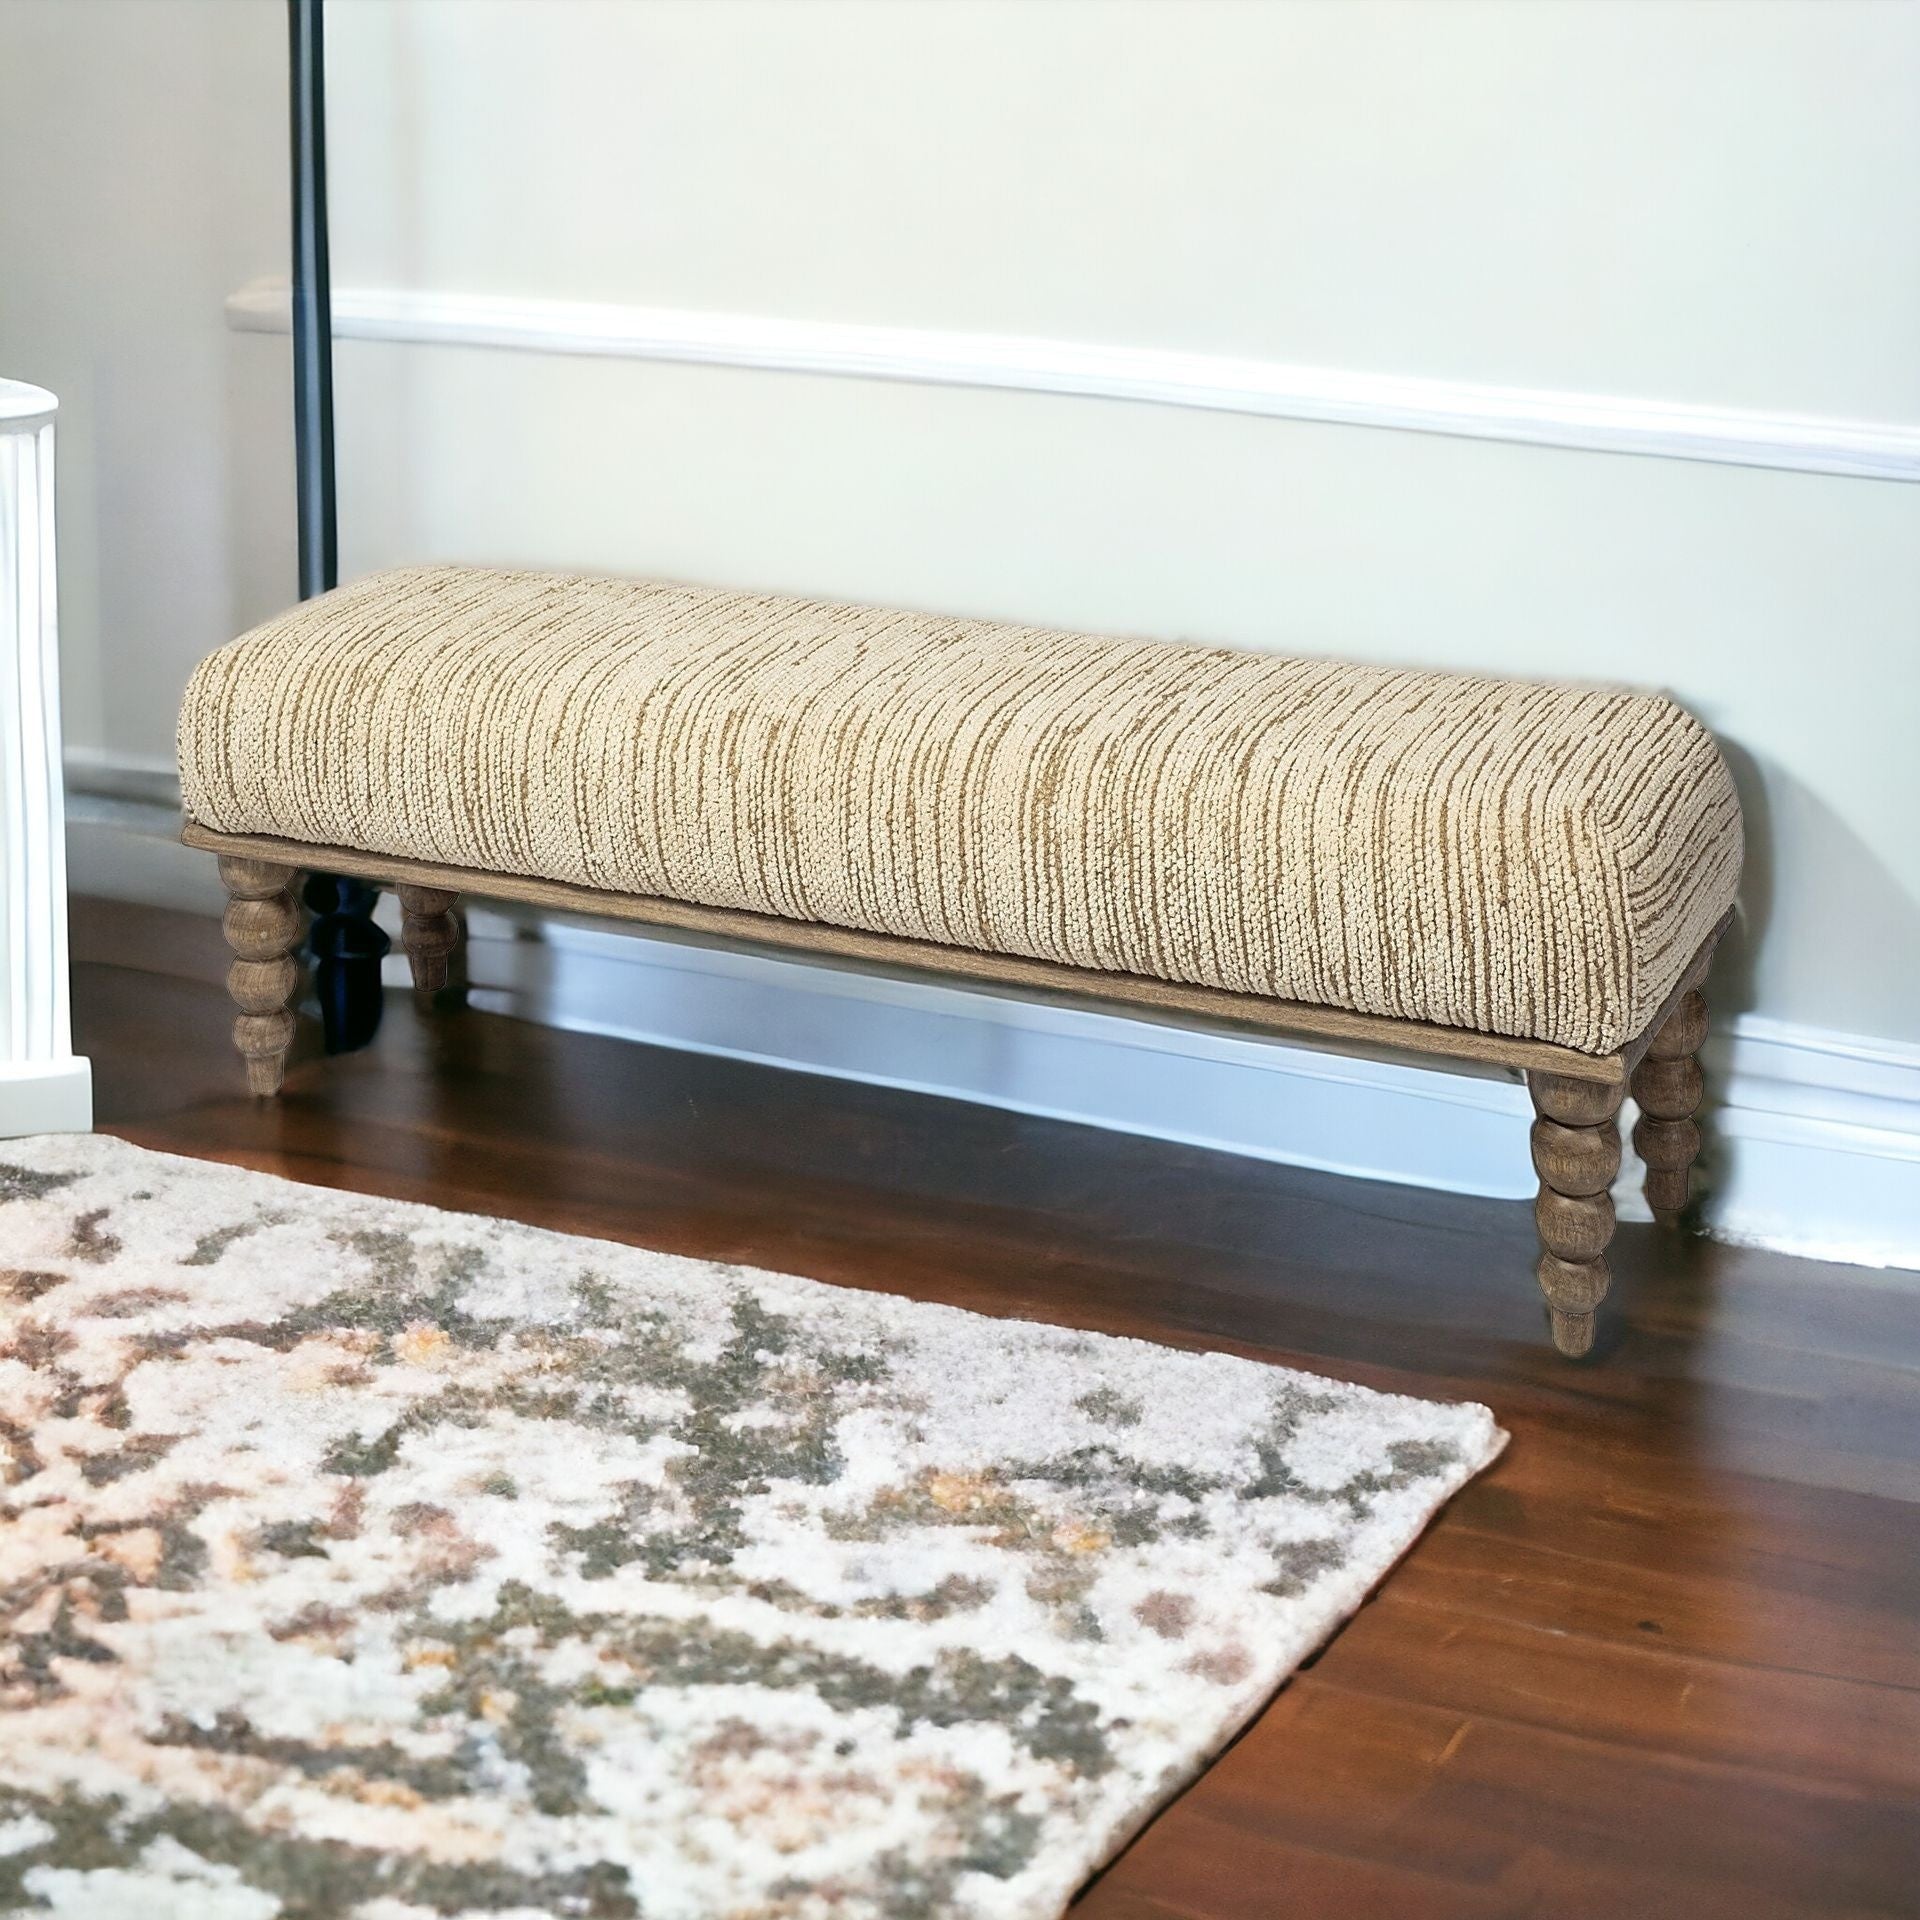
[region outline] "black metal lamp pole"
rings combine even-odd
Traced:
[[[331,339],[331,298],[326,180],[323,18],[321,0],[289,0],[293,249],[292,308],[299,587],[301,599],[311,598],[338,584]]]
[[[332,388],[331,298],[326,197],[323,0],[288,0],[290,40],[290,112],[293,222],[292,313],[299,591],[304,600],[337,585],[337,535]],[[374,1038],[383,1008],[379,966],[391,943],[371,919],[377,891],[356,880],[315,872],[302,894],[314,917],[308,937],[329,1053],[355,1050]]]

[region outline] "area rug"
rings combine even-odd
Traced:
[[[1486,1409],[1390,1397],[1241,1359],[1022,1323],[286,1182],[93,1136],[0,1142],[0,1912],[121,1920],[559,1920],[1027,1920],[1060,1914],[1081,1882],[1199,1770],[1366,1595],[1442,1503],[1505,1443]]]

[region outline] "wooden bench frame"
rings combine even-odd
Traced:
[[[1535,1208],[1542,1246],[1538,1272],[1557,1348],[1573,1358],[1590,1351],[1596,1311],[1611,1282],[1605,1254],[1615,1223],[1610,1191],[1622,1158],[1616,1117],[1629,1088],[1641,1110],[1633,1142],[1647,1168],[1646,1195],[1657,1219],[1671,1226],[1685,1209],[1699,1136],[1693,1116],[1703,1092],[1698,1055],[1708,1025],[1701,987],[1730,914],[1713,929],[1644,1033],[1614,1053],[1595,1055],[1536,1041],[961,948],[895,936],[271,837],[221,834],[188,821],[181,838],[187,846],[215,853],[231,900],[223,923],[234,958],[227,985],[239,1010],[233,1036],[257,1096],[277,1093],[293,1035],[303,917],[295,895],[302,870],[318,870],[394,887],[402,905],[403,940],[416,990],[429,995],[446,985],[461,931],[451,909],[463,893],[716,937],[740,944],[1071,997],[1157,1019],[1221,1022],[1268,1035],[1377,1046],[1505,1067],[1524,1073],[1536,1112],[1530,1143],[1540,1186]]]

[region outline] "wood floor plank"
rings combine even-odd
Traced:
[[[1187,1820],[1161,1822],[1130,1850],[1124,1874],[1111,1875],[1085,1896],[1076,1911],[1085,1920],[1123,1920],[1135,1914],[1163,1920],[1273,1920],[1276,1913],[1332,1913],[1344,1910],[1371,1915],[1419,1915],[1424,1920],[1509,1920],[1516,1908],[1512,1894],[1498,1885],[1454,1880],[1348,1854],[1324,1852],[1288,1839],[1249,1831],[1245,1825],[1197,1810]]]
[[[1484,1532],[1449,1516],[1451,1524],[1436,1528],[1396,1574],[1389,1591],[1394,1601],[1632,1645],[1652,1644],[1674,1653],[1888,1686],[1920,1689],[1920,1639],[1911,1614],[1848,1597],[1801,1593],[1777,1583],[1689,1566],[1679,1570],[1621,1558],[1599,1558],[1499,1533]]]
[[[1677,1888],[1713,1886],[1816,1911],[1907,1913],[1920,1857],[1920,1812],[1911,1800],[1593,1741],[1569,1733],[1345,1690],[1320,1680],[1317,1671],[1299,1677],[1194,1793],[1200,1809],[1251,1832],[1495,1885],[1547,1877],[1561,1861],[1583,1874],[1629,1862],[1655,1862]]]
[[[1578,1635],[1560,1624],[1517,1623],[1420,1603],[1395,1584],[1361,1614],[1330,1648],[1314,1672],[1320,1682],[1448,1710],[1521,1722],[1644,1750],[1744,1766],[1759,1764],[1805,1778],[1909,1797],[1920,1808],[1920,1691],[1679,1653],[1654,1644]]]
[[[1076,1920],[1277,1920],[1277,1916],[1366,1916],[1366,1920],[1526,1920],[1546,1914],[1557,1920],[1618,1920],[1619,1915],[1685,1916],[1685,1920],[1802,1920],[1830,1909],[1743,1884],[1735,1885],[1644,1867],[1634,1853],[1608,1859],[1570,1859],[1547,1844],[1517,1848],[1496,1880],[1468,1884],[1425,1875],[1248,1831],[1245,1825],[1203,1810],[1189,1810],[1184,1820],[1157,1823],[1127,1857],[1125,1875],[1107,1875],[1075,1907]]]
[[[1733,1471],[1658,1447],[1657,1438],[1637,1448],[1583,1446],[1577,1429],[1547,1432],[1521,1414],[1512,1416],[1543,1443],[1505,1458],[1500,1476],[1475,1481],[1449,1509],[1449,1521],[1493,1535],[1541,1542],[1569,1552],[1634,1568],[1702,1571],[1746,1586],[1836,1597],[1889,1608],[1911,1618],[1920,1608],[1920,1512],[1912,1502]]]

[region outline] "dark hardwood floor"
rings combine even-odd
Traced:
[[[78,1042],[94,1059],[100,1125],[141,1144],[349,1187],[1031,1318],[1249,1354],[1404,1392],[1486,1400],[1514,1435],[1506,1457],[1456,1499],[1374,1598],[1209,1772],[1140,1836],[1075,1909],[1092,1920],[1248,1920],[1252,1916],[1739,1916],[1920,1914],[1920,1289],[1906,1281],[1623,1227],[1607,1334],[1594,1364],[1566,1363],[1549,1349],[1533,1278],[1530,1210],[1282,1169],[998,1112],[446,1010],[426,1018],[395,994],[376,1048],[343,1060],[301,1059],[280,1102],[253,1104],[227,1041],[222,949],[212,922],[79,901],[75,923]]]

